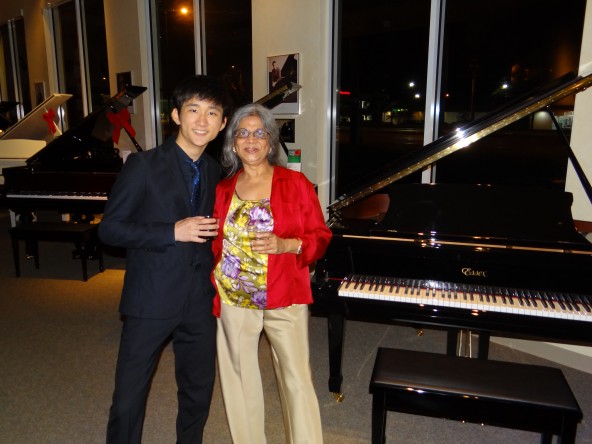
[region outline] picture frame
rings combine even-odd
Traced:
[[[299,73],[300,57],[299,53],[291,53],[293,54],[276,55],[267,57],[268,89],[268,94],[270,94],[279,88],[285,85],[287,81],[298,84],[299,82]],[[300,110],[299,95],[299,90],[285,97],[284,101],[270,110],[275,114],[299,114]]]
[[[34,82],[34,86],[35,102],[34,106],[36,106],[40,104],[46,99],[47,95],[46,87],[45,82],[41,81],[42,82]]]
[[[125,89],[131,85],[133,85],[132,80],[132,74],[131,71],[116,73],[117,93]],[[128,110],[130,114],[135,114],[135,110],[134,106],[133,102],[128,106]]]
[[[280,133],[280,136],[284,142],[289,143],[295,143],[295,119],[275,119]]]

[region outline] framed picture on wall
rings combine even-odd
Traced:
[[[46,91],[45,82],[35,82],[34,84],[35,102],[37,102],[33,105],[37,106],[45,100],[46,96]]]
[[[132,85],[133,85],[132,80],[132,74],[130,71],[124,72],[116,73],[117,91],[120,92],[125,89]],[[128,110],[130,114],[135,114],[135,110],[133,100],[132,103],[128,106]]]
[[[290,82],[298,84],[299,62],[299,53],[271,56],[267,58],[268,84],[268,93],[270,94]],[[299,92],[295,91],[284,99],[284,101],[272,109],[273,114],[299,114]]]

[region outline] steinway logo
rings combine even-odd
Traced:
[[[483,271],[475,270],[471,268],[462,268],[462,273],[467,276],[473,276],[486,278],[487,276],[487,271]]]

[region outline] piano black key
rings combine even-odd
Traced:
[[[566,310],[567,308],[566,304],[564,303],[563,299],[559,293],[558,292],[555,296],[558,303],[561,308],[561,309]]]
[[[531,306],[534,308],[538,308],[537,300],[536,299],[533,294],[528,290],[526,290],[525,293]]]
[[[554,298],[547,292],[543,292],[543,294],[545,297],[551,308],[551,309],[555,310],[556,308],[556,306]]]
[[[578,295],[578,298],[583,307],[586,312],[590,313],[591,311],[590,303],[589,302],[587,297],[583,295]]]
[[[356,290],[359,288],[360,284],[360,276],[356,275],[355,274],[352,278],[352,283],[353,281],[354,285],[353,289]]]

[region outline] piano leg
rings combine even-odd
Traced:
[[[482,359],[486,360],[488,357],[489,348],[490,340],[490,333],[488,332],[483,331],[479,333],[479,338],[478,342],[479,346],[478,355],[478,359]]]
[[[490,333],[485,331],[480,331],[478,334],[478,349],[477,358],[486,360],[488,357],[490,337]],[[451,356],[456,356],[460,330],[452,328],[447,329],[447,344],[446,353]],[[471,335],[470,331],[467,331],[467,335]]]
[[[329,361],[329,368],[330,372],[329,383],[329,391],[332,392],[337,402],[342,402],[344,397],[341,388],[343,378],[341,369],[342,367],[342,362],[344,335],[345,317],[341,314],[332,313],[328,315]]]

